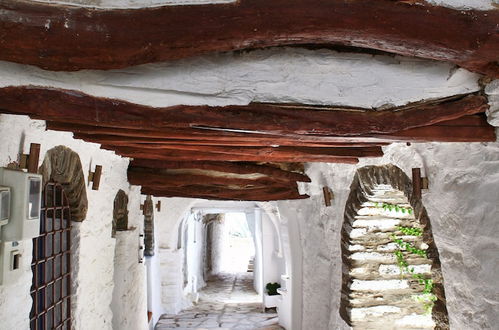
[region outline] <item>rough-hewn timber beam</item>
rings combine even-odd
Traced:
[[[142,138],[142,137],[174,140],[179,139],[192,141],[192,144],[199,144],[203,141],[213,141],[213,145],[236,145],[237,141],[247,141],[247,145],[260,145],[270,143],[274,145],[295,145],[322,146],[330,144],[347,143],[352,145],[370,143],[375,144],[402,141],[425,142],[486,142],[495,141],[495,128],[489,124],[483,114],[466,116],[453,120],[441,122],[427,127],[432,127],[426,130],[415,128],[393,133],[386,135],[366,135],[353,137],[331,136],[296,135],[288,134],[280,135],[255,134],[235,132],[227,132],[193,129],[181,129],[147,130],[105,127],[54,122],[47,122],[47,129],[62,131],[70,131],[77,132],[76,137],[97,143],[97,140],[87,139],[89,137],[108,134],[119,137]]]
[[[499,20],[499,11],[466,11],[419,4],[409,4],[402,1],[382,0],[371,1],[359,0],[241,0],[233,4],[217,5],[177,6],[128,10],[100,10],[14,0],[3,0],[0,4],[0,59],[10,61],[35,65],[52,70],[107,69],[124,67],[132,65],[183,58],[207,53],[274,46],[308,44],[321,44],[351,46],[381,50],[393,53],[452,62],[471,70],[497,77],[499,73],[497,51],[499,47],[497,24]]]
[[[483,112],[488,109],[487,98],[477,95],[469,95],[389,110],[379,111],[356,109],[318,108],[311,111],[310,107],[289,106],[276,104],[252,104],[245,106],[212,107],[208,106],[176,106],[164,108],[153,108],[118,100],[95,97],[75,91],[22,86],[0,88],[0,112],[29,115],[33,117],[47,120],[81,124],[143,129],[188,128],[200,128],[249,131],[257,133],[287,134],[330,135],[357,136],[355,135],[392,133],[410,128],[426,126],[472,114]]]
[[[296,188],[272,186],[273,187],[263,187],[243,189],[232,189],[202,186],[203,185],[192,185],[179,188],[154,188],[142,187],[141,192],[144,194],[150,194],[159,197],[179,197],[202,198],[216,200],[237,200],[260,201],[282,200],[289,199],[304,199],[310,197],[307,195],[301,195]]]
[[[261,176],[254,178],[246,178],[222,176],[215,176],[192,174],[187,173],[183,174],[175,173],[150,173],[153,171],[145,171],[135,168],[129,168],[128,173],[128,179],[131,185],[141,185],[147,187],[182,187],[192,185],[207,185],[230,186],[238,187],[242,189],[246,187],[279,185],[283,186],[285,182],[274,180],[273,178],[265,176]],[[288,181],[288,183],[291,187],[296,186],[296,182]]]
[[[362,148],[308,148],[304,147],[256,148],[243,148],[228,150],[223,150],[221,146],[219,151],[206,151],[201,149],[193,150],[182,150],[178,149],[166,150],[149,149],[141,147],[122,147],[102,145],[102,149],[113,150],[118,154],[127,157],[145,159],[152,159],[172,161],[240,161],[263,162],[320,162],[343,163],[356,164],[358,161],[357,157],[381,157],[383,153],[380,147]]]
[[[208,172],[213,172],[231,174],[239,174],[243,175],[252,174],[260,174],[271,177],[275,180],[288,182],[288,181],[311,182],[309,177],[300,173],[283,170],[274,166],[259,164],[239,162],[224,162],[204,161],[200,162],[190,161],[181,162],[175,161],[161,161],[141,159],[134,159],[130,164],[129,169],[140,168],[147,168],[159,171],[164,170],[196,170]]]
[[[184,145],[193,146],[209,146],[258,147],[285,146],[322,147],[330,148],[333,147],[367,147],[387,145],[389,143],[379,143],[373,142],[369,143],[353,142],[349,143],[345,142],[341,143],[323,142],[312,142],[302,141],[298,138],[294,139],[290,138],[277,137],[273,138],[264,137],[250,140],[235,137],[228,141],[207,138],[203,139],[192,140],[159,138],[122,136],[118,135],[91,134],[85,133],[75,133],[73,138],[82,139],[88,142],[120,146],[135,146],[139,144],[146,146],[157,146],[154,148],[163,148],[160,146],[180,146]]]

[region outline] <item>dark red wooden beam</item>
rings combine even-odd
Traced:
[[[368,142],[364,143],[358,142],[345,142],[341,143],[302,141],[298,138],[277,137],[273,138],[264,137],[255,139],[238,138],[234,137],[229,140],[204,138],[195,140],[191,139],[170,139],[166,138],[136,137],[117,135],[112,135],[85,133],[75,133],[73,138],[82,139],[89,142],[111,145],[122,146],[139,145],[150,146],[154,148],[163,148],[162,146],[205,146],[210,147],[214,146],[239,147],[260,147],[283,146],[324,147],[328,148],[335,147],[368,147],[389,145],[388,143],[374,142]],[[147,135],[147,132],[142,133]]]
[[[288,182],[289,181],[311,182],[309,177],[300,173],[283,170],[275,166],[251,163],[236,162],[194,161],[187,161],[183,162],[175,161],[163,161],[140,159],[135,159],[131,161],[129,169],[138,168],[147,168],[159,171],[163,169],[172,170],[196,170],[232,174],[239,174],[243,175],[248,174],[262,174],[271,177],[275,180]]]
[[[165,187],[182,187],[192,185],[236,186],[242,189],[247,187],[262,186],[283,185],[283,181],[277,181],[270,177],[264,176],[256,178],[247,178],[223,176],[214,176],[185,173],[153,173],[135,168],[129,168],[128,173],[128,179],[131,185],[141,185],[147,187],[151,187],[152,186],[160,188]],[[288,181],[290,186],[296,186],[296,182]]]
[[[310,106],[299,107],[274,104],[252,104],[245,106],[212,107],[208,106],[175,106],[164,108],[154,108],[118,100],[95,97],[79,92],[66,90],[30,87],[6,87],[0,89],[0,112],[29,115],[34,118],[80,124],[140,129],[193,128],[252,131],[256,133],[318,135],[338,135],[349,136],[392,133],[411,128],[425,126],[485,111],[488,107],[487,98],[477,95],[469,95],[439,100],[390,110],[376,111],[361,109],[328,108],[318,107],[312,110]]]
[[[309,148],[303,147],[257,148],[239,148],[239,152],[235,147],[231,150],[205,151],[201,149],[193,150],[182,150],[178,149],[166,150],[149,149],[141,147],[122,147],[102,145],[102,149],[113,150],[118,154],[127,157],[134,158],[173,161],[239,161],[262,162],[323,162],[357,164],[358,160],[357,157],[381,157],[383,154],[381,148],[374,147],[370,148]]]
[[[209,141],[205,144],[222,145],[270,145],[297,145],[320,146],[340,144],[351,144],[351,146],[360,146],[367,143],[382,144],[400,141],[427,142],[486,142],[495,141],[495,129],[487,121],[484,114],[466,116],[453,120],[441,122],[430,126],[426,129],[415,128],[389,134],[377,135],[372,134],[354,137],[332,136],[295,135],[291,134],[279,135],[255,134],[192,129],[167,129],[155,131],[149,130],[104,127],[54,122],[47,122],[47,129],[78,132],[75,136],[92,142],[98,142],[97,139],[91,138],[100,135],[108,135],[127,138],[153,138],[173,140],[192,141],[190,144],[204,145],[203,141]],[[238,141],[247,141],[247,144],[241,143]]]
[[[109,69],[189,57],[208,53],[275,46],[309,44],[350,46],[380,50],[397,54],[452,62],[470,70],[498,77],[497,53],[499,48],[499,39],[497,26],[499,11],[466,11],[421,4],[410,4],[403,1],[383,0],[370,1],[362,0],[244,0],[231,4],[184,6],[166,6],[155,8],[124,10],[104,10],[13,0],[2,0],[0,4],[0,60],[36,65],[50,70]]]
[[[179,188],[166,188],[142,187],[141,192],[159,197],[177,197],[200,198],[215,200],[236,200],[259,201],[285,200],[288,199],[303,199],[310,197],[307,195],[301,195],[296,188],[274,186],[268,187],[262,187],[243,189],[230,189],[222,187],[209,187],[201,185],[192,185]]]

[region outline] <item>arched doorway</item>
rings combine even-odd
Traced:
[[[42,200],[40,224],[40,236],[33,239],[33,255],[32,264],[33,280],[31,290],[31,294],[33,301],[32,309],[30,315],[30,328],[35,330],[50,329],[71,329],[71,215],[69,203],[64,188],[59,184],[50,182],[45,185]]]
[[[358,170],[352,183],[349,197],[346,204],[341,243],[343,264],[342,292],[340,310],[341,317],[355,329],[374,328],[394,328],[449,329],[441,268],[437,250],[432,235],[430,222],[421,201],[415,198],[412,193],[412,183],[402,170],[392,165],[364,167]]]
[[[41,235],[33,240],[33,259],[32,264],[33,278],[31,292],[33,300],[32,310],[30,314],[30,329],[70,329],[74,320],[71,315],[74,302],[71,296],[75,291],[75,279],[78,275],[76,271],[79,256],[72,255],[72,251],[77,251],[79,243],[77,232],[78,227],[72,226],[72,221],[81,222],[86,218],[88,206],[84,176],[80,159],[77,153],[64,146],[57,146],[47,151],[39,173],[43,175],[44,188],[40,230]]]

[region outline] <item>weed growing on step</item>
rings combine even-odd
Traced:
[[[421,302],[426,313],[431,313],[432,309],[437,298],[433,292],[433,281],[431,278],[427,278],[423,275],[415,272],[414,267],[410,267],[402,251],[403,250],[421,257],[428,258],[425,250],[416,248],[413,244],[406,242],[401,238],[394,235],[389,236],[397,245],[399,249],[394,252],[401,274],[409,274],[412,278],[416,279],[418,283],[424,286],[422,293],[416,296],[415,297],[416,301]],[[410,236],[422,236],[422,230],[418,228],[397,226],[397,229],[405,235]]]
[[[375,207],[379,208],[383,208],[383,210],[387,211],[391,211],[400,212],[404,214],[406,213],[408,214],[412,214],[413,212],[412,208],[410,207],[405,207],[394,204],[386,203],[380,203],[376,202],[375,205]]]

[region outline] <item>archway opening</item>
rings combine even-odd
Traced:
[[[237,212],[225,213],[223,223],[214,224],[212,229],[219,232],[212,236],[212,260],[220,265],[218,271],[225,273],[234,273],[253,272],[254,268],[255,252],[255,242],[254,235],[249,228],[247,219],[245,213]]]
[[[432,236],[430,223],[422,204],[412,196],[411,183],[408,177],[396,166],[371,166],[359,169],[351,186],[351,191],[345,210],[345,217],[342,232],[343,283],[340,313],[345,321],[355,329],[375,328],[420,329],[448,329],[448,319],[445,303],[445,297],[438,253]]]

